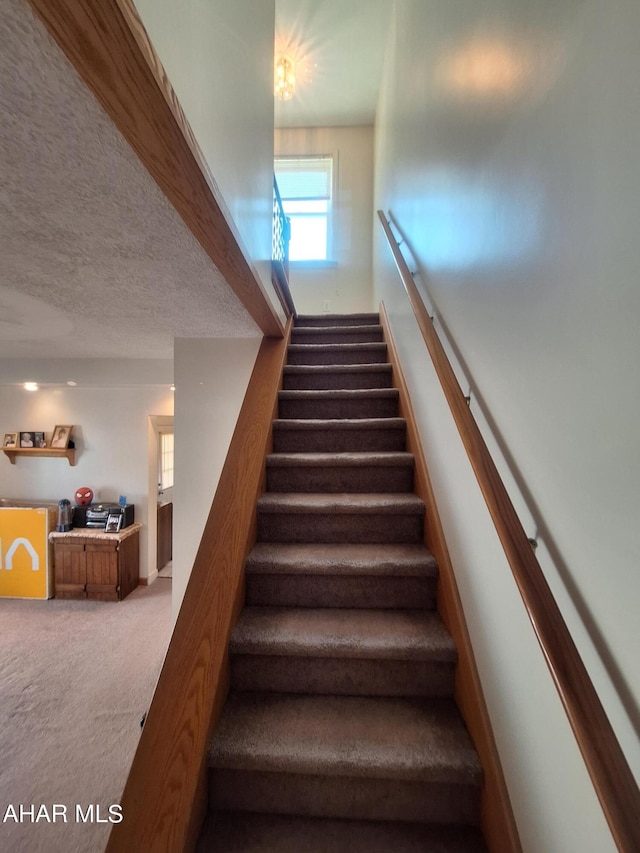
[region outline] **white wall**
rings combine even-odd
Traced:
[[[640,174],[635,143],[640,129],[640,57],[634,36],[640,29],[640,5],[630,0],[529,4],[464,0],[456,5],[398,0],[396,29],[391,35],[378,118],[376,206],[391,210],[418,258],[438,306],[552,534],[570,583],[579,588],[596,643],[607,656],[616,690],[593,647],[562,580],[546,558],[547,542],[539,549],[551,583],[634,770],[640,775],[636,602],[640,600],[639,547],[633,518],[640,504],[638,424],[640,409],[636,372],[640,354],[639,222]],[[376,227],[376,294],[386,302],[409,376],[452,554],[525,849],[542,853],[614,849],[522,611],[443,401]],[[636,730],[622,708],[619,693],[623,695]]]
[[[176,388],[175,433],[174,534],[173,551],[173,612],[175,620],[185,591],[243,400],[261,340],[262,339],[176,339],[174,354]]]
[[[232,0],[181,0],[136,0],[135,4],[204,155],[265,288],[275,305],[280,307],[271,287],[271,251],[273,187],[273,53],[275,18],[275,0]]]
[[[373,127],[328,127],[324,128],[284,128],[275,130],[275,154],[330,155],[334,157],[334,185],[337,193],[334,198],[333,265],[322,266],[291,264],[290,285],[297,311],[304,314],[368,312],[374,310],[372,299],[372,249],[371,220],[373,209]],[[329,302],[329,312],[325,310],[325,302]]]
[[[76,449],[76,465],[72,468],[65,459],[18,457],[14,466],[3,454],[0,460],[0,497],[30,500],[57,501],[65,497],[74,504],[74,492],[81,486],[89,486],[94,492],[94,502],[117,502],[119,495],[126,495],[129,503],[135,504],[135,518],[144,524],[140,539],[140,576],[145,578],[149,576],[147,536],[148,486],[148,419],[151,414],[171,414],[173,410],[173,394],[165,387],[132,387],[128,388],[98,387],[44,387],[37,392],[28,392],[20,387],[1,386],[0,391],[0,432],[23,430],[45,431],[48,442],[56,424],[73,424]]]

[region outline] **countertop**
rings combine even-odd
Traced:
[[[123,529],[118,532],[112,533],[107,533],[104,529],[88,528],[75,528],[67,532],[60,532],[54,531],[49,534],[50,541],[58,541],[63,540],[72,541],[75,539],[86,539],[108,541],[121,541],[138,532],[142,527],[142,522],[136,522]]]

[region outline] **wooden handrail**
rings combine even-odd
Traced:
[[[532,548],[470,409],[420,294],[384,213],[378,210],[379,216],[399,273],[450,408],[523,600],[525,607],[564,707],[613,837],[620,851],[634,853],[640,850],[640,791],[623,752]]]
[[[287,317],[291,315],[296,316],[296,311],[289,285],[289,253],[290,231],[290,220],[285,214],[275,175],[274,176],[274,186],[272,240],[272,282]]]
[[[272,260],[272,284],[287,317],[292,316],[296,319],[297,315],[294,301],[290,290],[286,266],[280,261]]]
[[[264,486],[264,459],[270,448],[272,426],[291,324],[289,320],[285,339],[263,339],[226,459],[171,640],[121,800],[123,821],[113,826],[106,850],[110,853],[180,853],[194,848],[206,807],[206,751],[210,732],[216,723],[228,691],[228,638],[244,598],[243,574],[245,559],[256,538],[256,500]]]

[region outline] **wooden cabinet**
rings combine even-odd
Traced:
[[[116,534],[108,534],[101,530],[78,529],[65,533],[52,533],[50,537],[54,546],[55,598],[89,599],[111,601],[123,600],[139,583],[139,531],[142,524],[136,523]]]

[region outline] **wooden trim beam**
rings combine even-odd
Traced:
[[[28,0],[32,8],[175,208],[260,329],[266,336],[283,337],[283,326],[266,292],[157,55],[131,0]]]
[[[537,559],[466,400],[384,213],[377,211],[399,273],[476,477],[497,531],[530,620],[562,702],[612,834],[619,850],[628,853],[640,850],[640,791],[623,752]]]
[[[228,638],[244,600],[244,563],[256,537],[256,502],[264,483],[265,456],[270,447],[272,424],[292,320],[289,321],[285,339],[264,338],[249,384],[149,712],[122,797],[123,822],[113,826],[106,853],[133,853],[161,851],[175,853],[194,849],[206,805],[206,752],[211,731],[217,722],[229,688]]]
[[[408,389],[384,304],[380,304],[380,315],[389,359],[393,373],[393,385],[399,389],[399,414],[407,422],[407,449],[415,458],[415,490],[425,503],[426,520],[425,529],[425,543],[436,559],[439,569],[438,594],[438,611],[447,629],[454,639],[458,653],[458,663],[456,668],[455,697],[480,758],[484,773],[481,808],[481,824],[489,850],[499,853],[521,853],[521,846],[506,784],[485,701],[455,576],[448,549]]]

